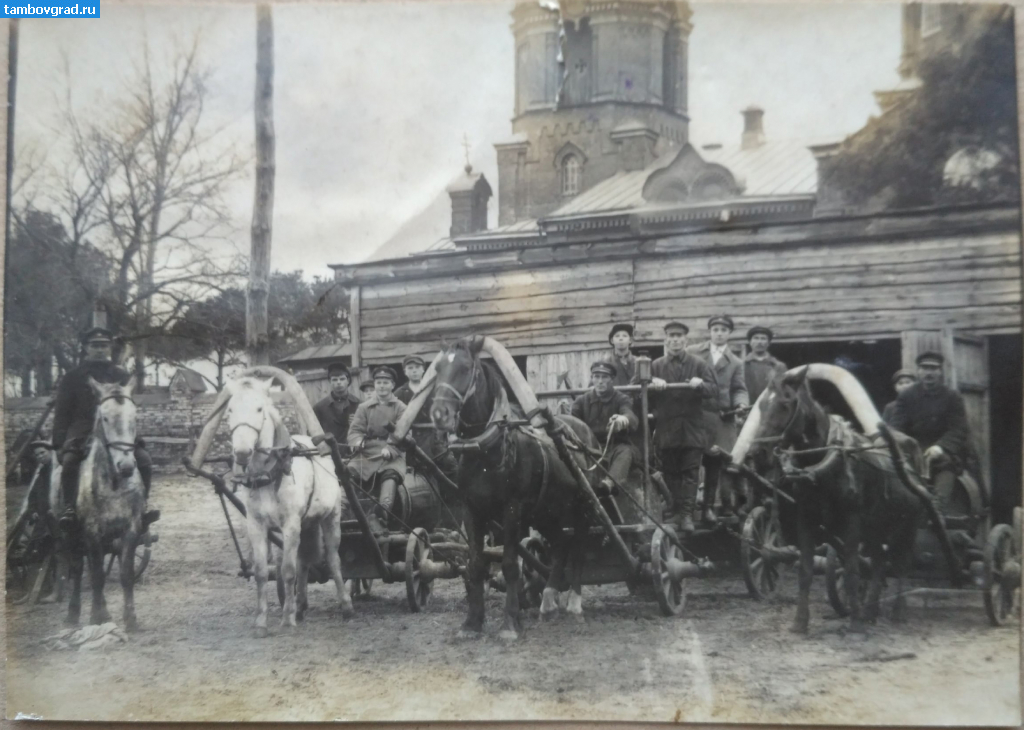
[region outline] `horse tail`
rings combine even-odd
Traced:
[[[299,549],[299,560],[306,565],[314,565],[320,562],[324,559],[324,540],[320,524],[317,522],[307,527],[303,528],[300,534]]]

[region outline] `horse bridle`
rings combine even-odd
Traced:
[[[753,439],[752,443],[759,443],[780,444],[785,440],[788,433],[795,424],[800,411],[799,404],[799,394],[796,395],[793,411],[785,426],[777,436],[761,437]]]
[[[435,394],[434,398],[435,402],[448,402],[457,404],[456,413],[459,419],[459,423],[465,426],[487,425],[485,424],[468,424],[462,420],[461,413],[466,401],[476,392],[476,383],[479,365],[475,356],[472,360],[472,368],[470,376],[470,384],[465,394],[461,393],[453,386],[445,382],[435,382]],[[446,396],[437,394],[437,389],[444,389],[454,394],[454,398],[450,396]]]
[[[135,450],[136,446],[135,442],[113,441],[108,440],[102,418],[97,420],[99,439],[106,453],[114,489],[120,488],[120,477],[112,456],[111,449],[122,451],[126,454]],[[137,406],[133,399],[123,394],[113,394],[103,397],[97,404],[97,411],[102,404],[109,400],[116,400],[119,404],[124,400],[130,401]]]
[[[282,458],[282,454],[291,452],[291,445],[279,447],[261,447],[257,445],[253,450],[254,454],[260,454],[274,457],[274,463],[272,467],[261,474],[250,473],[251,461],[245,472],[245,484],[251,488],[255,488],[272,484],[278,484],[283,474],[288,472],[289,468],[286,463],[288,459]],[[258,428],[245,420],[237,424],[231,429],[229,436],[233,438],[234,434],[239,428],[246,427],[253,430],[257,436],[257,442],[262,433],[262,428],[266,425],[267,414],[263,411],[263,418]]]

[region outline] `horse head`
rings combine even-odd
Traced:
[[[94,431],[109,456],[109,462],[113,470],[123,478],[129,478],[137,468],[135,453],[137,409],[132,397],[133,384],[122,385],[116,384],[101,384],[91,377],[87,380],[98,402]]]
[[[484,338],[476,336],[462,339],[446,347],[442,357],[437,360],[435,372],[436,376],[433,400],[430,412],[430,416],[436,429],[444,432],[456,433],[460,420],[460,413],[467,400],[474,394],[476,380],[480,371],[479,354],[483,346]]]
[[[231,395],[226,408],[226,415],[230,431],[233,454],[236,463],[243,467],[247,466],[261,443],[266,438],[265,433],[269,430],[272,439],[275,424],[271,416],[273,407],[270,397],[270,390],[274,378],[263,380],[252,377],[242,377],[237,380],[229,382],[227,386]]]
[[[794,372],[778,374],[769,385],[767,394],[759,400],[760,424],[754,439],[750,455],[757,463],[765,461],[770,447],[777,448],[785,448],[792,445],[801,435],[805,428],[805,419],[808,414],[805,405],[810,396],[809,387],[806,380],[808,369],[805,365]]]

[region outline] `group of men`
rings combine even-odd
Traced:
[[[678,524],[681,532],[693,532],[701,465],[704,469],[703,523],[713,525],[721,518],[746,510],[746,496],[723,468],[747,413],[774,378],[786,371],[786,365],[768,352],[775,333],[768,327],[754,326],[745,334],[750,350],[743,358],[731,351],[729,340],[735,328],[730,316],[712,316],[707,323],[709,340],[694,346],[688,344],[689,327],[676,320],[664,326],[664,355],[651,363],[650,410],[654,417],[653,443],[671,499],[663,518]],[[917,358],[917,373],[900,369],[892,379],[898,398],[886,407],[884,418],[894,428],[916,439],[924,450],[941,511],[948,513],[957,475],[970,464],[973,450],[962,396],[943,384],[943,357],[928,351]],[[629,470],[640,463],[635,441],[639,425],[635,399],[616,391],[615,387],[639,382],[632,348],[634,331],[630,324],[616,324],[608,335],[612,350],[591,366],[592,389],[575,400],[570,412],[587,423],[602,444],[607,475],[601,484],[606,490],[627,482]]]

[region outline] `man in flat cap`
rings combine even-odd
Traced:
[[[403,370],[408,382],[395,390],[395,396],[405,404],[407,405],[418,390],[426,369],[425,361],[417,355],[408,355],[403,360]],[[426,420],[430,420],[428,415]]]
[[[314,412],[324,431],[333,435],[343,456],[348,456],[349,450],[347,438],[350,422],[362,400],[350,392],[351,377],[349,369],[344,363],[334,362],[327,367],[331,391],[329,395],[318,402],[313,408]]]
[[[615,390],[613,384],[616,374],[615,366],[602,360],[592,364],[590,369],[593,388],[577,398],[572,405],[571,415],[585,422],[590,428],[606,453],[602,461],[610,476],[602,479],[601,484],[610,494],[616,483],[627,487],[629,473],[634,464],[639,464],[639,456],[631,442],[629,436],[637,431],[639,420],[633,410],[631,398]]]
[[[940,513],[949,514],[957,475],[963,470],[972,452],[970,431],[963,399],[958,392],[947,387],[942,380],[944,359],[941,354],[929,351],[921,354],[916,358],[918,382],[910,386],[898,395],[889,424],[893,428],[915,438],[923,450],[935,489]]]
[[[769,353],[769,348],[774,336],[773,332],[770,328],[762,326],[754,326],[749,329],[746,336],[750,350],[744,359],[744,375],[750,404],[754,404],[760,395],[774,379],[778,375],[786,372],[787,368],[785,364],[777,359]]]
[[[665,325],[665,355],[652,361],[651,409],[655,416],[656,424],[653,439],[665,480],[673,499],[664,516],[667,521],[677,521],[682,533],[694,531],[693,518],[701,461],[706,441],[702,407],[702,399],[717,399],[718,390],[714,375],[705,361],[686,352],[689,328],[680,321],[672,321]],[[688,389],[667,390],[666,386],[673,383],[684,383],[690,385]]]
[[[749,407],[749,402],[744,373],[744,361],[732,352],[729,346],[729,339],[734,329],[734,324],[730,316],[720,315],[711,317],[708,322],[709,340],[688,349],[691,354],[705,361],[711,368],[717,384],[717,398],[703,400],[704,419],[707,436],[706,449],[703,460],[704,470],[704,522],[712,524],[716,523],[715,503],[720,483],[722,490],[721,499],[723,517],[733,513],[733,487],[731,474],[722,475],[722,465],[721,452],[730,453],[737,438],[737,416],[745,414]],[[719,452],[711,451],[716,446]]]
[[[359,388],[360,392],[360,402],[364,402],[374,397],[374,383],[372,378],[370,378],[360,384]]]
[[[905,390],[914,385],[917,381],[916,373],[909,369],[899,369],[893,375],[891,381],[897,397]],[[895,411],[895,399],[885,406],[883,410],[882,417],[883,421],[890,425]]]
[[[126,385],[130,379],[129,373],[112,362],[113,333],[102,327],[93,327],[81,335],[84,352],[83,361],[75,368],[66,373],[59,384],[54,404],[53,447],[57,451],[62,465],[61,488],[66,508],[64,514],[60,516],[60,528],[67,532],[73,532],[77,527],[76,505],[78,493],[80,466],[87,453],[87,442],[91,436],[98,404],[95,393],[89,383],[90,378],[101,384]],[[142,448],[136,445],[136,461],[148,499],[152,476],[152,461]],[[143,530],[160,515],[154,509],[143,514]]]
[[[373,371],[374,395],[357,407],[349,426],[348,442],[353,454],[348,467],[364,484],[379,485],[378,503],[374,511],[379,521],[373,526],[375,532],[379,533],[385,530],[394,506],[398,485],[403,483],[406,470],[405,453],[387,442],[391,430],[405,410],[405,405],[393,395],[397,376],[389,366],[377,366]]]
[[[602,359],[613,366],[616,373],[612,381],[612,386],[622,386],[631,384],[635,372],[636,360],[630,349],[633,343],[634,331],[633,325],[625,323],[616,323],[611,329],[609,336],[609,342],[613,348]]]

